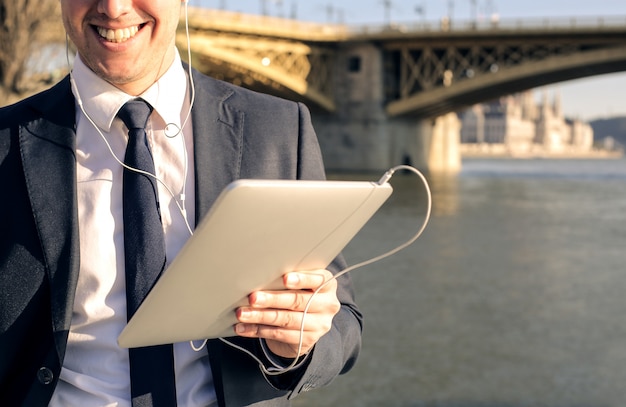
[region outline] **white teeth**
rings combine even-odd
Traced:
[[[98,32],[101,37],[111,42],[121,43],[126,41],[135,36],[139,30],[139,26],[133,26],[128,28],[120,29],[108,29],[101,27],[96,27]]]

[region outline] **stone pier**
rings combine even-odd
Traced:
[[[460,142],[460,122],[454,113],[432,119],[419,121],[380,120],[370,119],[338,122],[331,117],[314,119],[326,167],[330,171],[381,171],[400,164],[408,164],[427,172],[458,173],[461,169]]]
[[[332,113],[313,111],[313,120],[320,142],[326,166],[329,171],[381,171],[400,164],[409,164],[428,172],[459,172],[461,165],[459,146],[460,140],[460,122],[454,113],[431,119],[414,118],[409,116],[389,116],[385,109],[384,78],[382,74],[383,55],[381,50],[370,43],[348,45],[338,50],[333,80],[336,104],[336,111]]]

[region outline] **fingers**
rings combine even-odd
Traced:
[[[335,294],[337,286],[337,282],[332,278],[332,274],[326,270],[318,270],[320,271],[306,273],[300,272],[289,273],[285,275],[284,282],[287,290],[254,292],[249,297],[249,306],[256,308],[265,308],[282,309],[296,311],[304,311],[309,304],[308,312],[320,312],[325,310],[337,312],[339,304]],[[315,300],[308,304],[314,294],[312,293],[322,286],[315,296]],[[325,294],[331,294],[328,298]]]
[[[239,309],[237,313],[241,322],[235,325],[235,331],[239,336],[251,338],[264,338],[270,349],[277,355],[288,358],[294,358],[308,353],[322,336],[330,330],[332,325],[332,314],[307,314],[296,312],[277,310]],[[304,326],[301,325],[304,317]]]
[[[250,295],[250,307],[241,307],[236,312],[238,320],[245,324],[254,324],[268,327],[295,330],[299,330],[303,327],[302,323],[304,318],[304,331],[321,331],[325,333],[329,330],[334,316],[339,310],[341,305],[336,296],[335,291],[325,292],[320,291],[316,296],[312,292],[294,291],[278,291],[276,292],[257,292]]]
[[[328,281],[330,282],[323,287],[321,291],[327,291],[332,290],[332,286],[329,287],[333,282],[336,287],[336,281],[330,281],[332,278],[332,274],[327,270],[317,270],[310,272],[293,272],[285,274],[284,281],[285,287],[289,289],[310,290],[315,290]]]
[[[249,296],[249,306],[239,308],[236,313],[239,322],[235,327],[236,332],[239,336],[261,338],[266,340],[272,351],[286,357],[292,357],[297,356],[298,343],[302,339],[302,348],[305,353],[314,346],[317,341],[331,329],[334,316],[339,312],[341,306],[336,294],[337,284],[328,270],[318,270],[311,272],[297,272],[285,274],[284,281],[286,290],[274,291],[261,291],[253,293]]]
[[[236,332],[239,336],[251,338],[261,338],[265,339],[272,350],[277,354],[284,357],[294,357],[308,353],[310,349],[314,346],[322,335],[315,333],[306,332],[302,333],[298,330],[292,330],[254,324],[250,325],[246,324],[236,324]],[[302,340],[302,352],[298,353],[297,351],[300,340]],[[282,348],[284,351],[277,351]]]
[[[241,323],[251,325],[257,325],[261,327],[266,327],[270,329],[279,328],[285,330],[299,330],[303,327],[304,331],[322,331],[326,332],[330,329],[331,321],[325,314],[313,313],[307,313],[305,317],[304,312],[297,312],[273,309],[265,309],[261,310],[252,308],[241,308],[237,310],[237,318]],[[304,319],[304,325],[302,324]]]
[[[303,312],[308,305],[308,313],[322,312],[331,306],[330,312],[334,304],[332,296],[328,298],[322,293],[317,293],[312,301],[313,293],[309,291],[278,291],[276,292],[255,292],[249,296],[249,302],[250,308],[278,309]]]

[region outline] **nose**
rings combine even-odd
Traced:
[[[99,0],[97,10],[99,13],[107,15],[110,19],[115,19],[127,13],[132,7],[132,0]]]

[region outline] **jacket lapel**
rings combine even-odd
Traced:
[[[33,120],[28,121],[20,128],[20,146],[28,192],[46,262],[46,268],[51,286],[51,303],[53,324],[59,355],[64,356],[65,342],[69,331],[79,266],[79,245],[76,194],[75,129],[75,102],[70,89],[69,78],[65,78],[33,106]],[[196,94],[192,116],[194,131],[195,180],[196,188],[196,224],[206,214],[221,191],[240,175],[243,138],[243,113],[229,105],[228,100],[234,92],[215,80],[199,75],[194,71]]]
[[[196,224],[204,217],[219,194],[228,184],[240,176],[243,139],[243,113],[229,105],[228,100],[233,94],[233,90],[223,86],[219,81],[199,75],[194,70],[194,77],[196,93],[192,115],[194,139],[195,176],[196,190]]]
[[[33,106],[33,119],[24,123],[20,130],[20,147],[29,197],[44,255],[46,269],[50,283],[52,318],[58,354],[62,361],[69,332],[79,266],[79,237],[76,195],[75,126],[75,102],[70,89],[69,78],[65,78]],[[229,105],[228,100],[234,92],[217,81],[198,74],[194,71],[196,94],[192,113],[194,145],[196,197],[196,224],[204,217],[219,194],[228,184],[240,176],[243,141],[243,113]]]
[[[48,92],[33,110],[42,109],[33,115],[34,119],[26,122],[20,129],[19,138],[25,177],[30,201],[44,255],[50,285],[51,295],[52,320],[59,356],[63,357],[67,335],[70,327],[73,303],[79,265],[78,226],[76,200],[75,147],[74,117],[75,107],[67,78]]]

